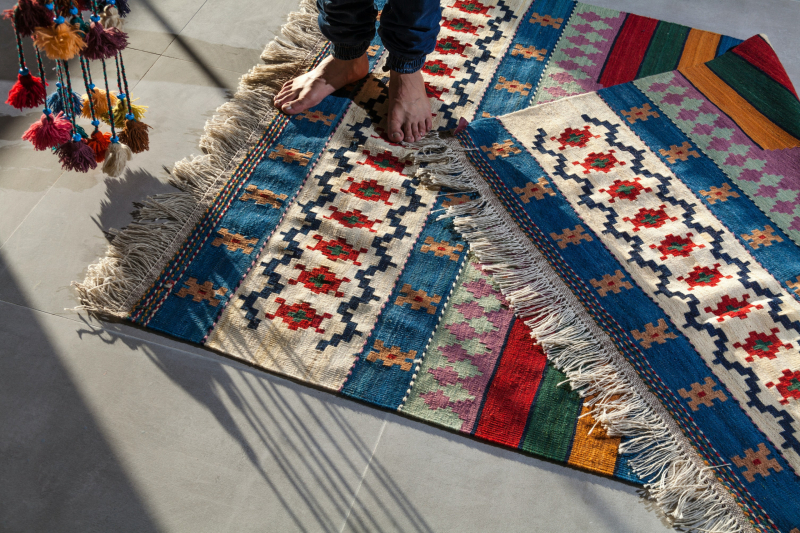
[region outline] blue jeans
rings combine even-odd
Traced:
[[[387,68],[399,73],[414,73],[423,66],[426,55],[434,50],[441,20],[441,8],[438,0],[388,0],[382,12],[378,32],[385,47],[389,52]],[[319,11],[319,24],[321,31],[333,44],[333,57],[345,60],[355,59],[362,56],[366,51],[375,34],[375,26],[377,11],[372,0],[317,0]]]

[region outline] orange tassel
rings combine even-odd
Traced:
[[[95,114],[98,118],[103,115],[108,115],[108,101],[105,90],[97,88],[94,88],[90,93],[94,106]],[[91,118],[91,110],[89,102],[89,96],[85,94],[83,96],[83,105],[81,113],[85,118]],[[112,93],[110,94],[112,106],[116,106],[118,102],[118,98]]]
[[[110,144],[111,133],[106,132],[94,131],[86,142],[89,147],[93,150],[95,157],[97,163],[103,162],[105,158],[107,150]]]
[[[45,53],[50,59],[57,60],[68,60],[76,56],[86,47],[86,43],[83,38],[83,33],[77,28],[79,27],[66,22],[49,27],[42,27],[36,28],[34,39],[37,48]]]

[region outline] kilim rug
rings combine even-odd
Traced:
[[[558,321],[533,322],[503,295],[509,276],[493,276],[497,261],[490,246],[470,245],[442,211],[474,206],[479,189],[462,192],[425,185],[417,175],[417,148],[387,143],[382,136],[387,103],[385,51],[377,38],[369,50],[371,73],[365,80],[338,92],[313,109],[293,118],[275,113],[270,100],[285,80],[316,65],[330,50],[318,31],[314,6],[305,2],[261,57],[266,62],[245,75],[234,99],[220,108],[200,141],[204,155],[176,163],[171,180],[182,191],[145,200],[131,225],[117,234],[105,258],[91,267],[85,281],[77,285],[84,308],[196,343],[261,368],[466,434],[603,474],[650,486],[654,496],[680,525],[718,526],[718,530],[747,531],[746,519],[721,484],[695,469],[676,466],[687,460],[679,449],[665,448],[659,460],[653,460],[648,423],[635,422],[642,431],[620,430],[597,405],[609,404],[606,390],[590,395],[569,366],[557,368],[530,334]],[[452,0],[445,5],[440,37],[423,70],[433,106],[435,129],[452,129],[463,119],[497,116],[651,75],[704,64],[742,41],[721,35],[566,0],[480,2]],[[542,172],[517,194],[527,208],[563,196]],[[525,147],[509,135],[487,140],[485,157],[502,164],[524,156]],[[730,165],[778,177],[767,163],[746,165],[742,151],[730,144]],[[620,280],[600,278],[612,296],[632,285],[620,267]],[[570,249],[591,236],[573,225],[561,240]],[[738,502],[756,524],[768,523],[756,503]],[[652,101],[631,112],[633,117],[663,115]],[[720,389],[700,390],[687,383],[687,394],[714,397]],[[761,200],[785,210],[786,198],[777,193]],[[790,231],[775,223],[771,236]],[[762,185],[754,180],[746,186],[751,193]],[[693,157],[677,150],[676,161]],[[763,178],[774,188],[780,178]],[[742,461],[759,460],[742,451]]]
[[[456,133],[457,141],[429,141],[423,159],[436,162],[422,171],[436,183],[479,193],[481,199],[450,208],[458,230],[466,237],[498,287],[572,386],[599,405],[594,415],[609,433],[626,436],[619,449],[633,453],[629,463],[642,478],[657,474],[664,487],[693,480],[685,498],[704,487],[695,508],[705,510],[706,529],[796,532],[800,521],[800,291],[800,100],[768,41],[757,35],[711,61],[494,118],[477,120]],[[420,375],[437,360],[429,355],[421,363]]]

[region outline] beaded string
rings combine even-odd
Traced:
[[[99,131],[99,126],[100,122],[96,117],[94,104],[92,94],[94,93],[95,87],[91,80],[91,73],[88,61],[82,56],[79,57],[80,61],[84,83],[87,90],[87,96],[92,119],[91,123],[94,127],[95,132]]]
[[[16,45],[20,69],[19,70],[20,74],[25,75],[29,73],[28,69],[27,69],[22,46],[22,42],[21,37],[17,30],[15,22],[15,18],[16,14],[19,9],[19,5],[15,7],[14,15],[10,18],[13,29],[15,34],[16,40]]]
[[[37,63],[39,74],[42,81],[45,86],[50,86],[46,79],[46,75],[45,71],[43,67],[42,61],[39,49],[36,47],[34,47],[35,53],[36,53]]]
[[[120,55],[118,52],[115,56],[115,60],[117,76],[117,84],[119,91],[117,97],[122,101],[127,103],[128,112],[125,119],[133,119],[130,101],[127,94],[127,90],[123,88],[123,84],[121,71],[120,66]],[[125,106],[123,104],[123,109]]]
[[[118,143],[118,138],[115,131],[114,120],[114,111],[113,111],[110,97],[110,93],[107,76],[107,71],[105,59],[102,59],[101,61],[103,69],[103,74],[106,90],[107,106],[108,104],[109,121],[111,129],[111,143]]]
[[[118,59],[118,68],[122,67],[121,68],[122,78],[124,86],[124,91],[127,97],[126,99],[127,103],[128,111],[127,119],[131,120],[135,119],[132,109],[130,95],[125,69],[124,62],[121,53],[118,52],[116,56]]]
[[[63,112],[68,120],[74,112],[72,98],[66,94],[66,89],[61,67],[61,61],[56,61],[56,69],[59,82],[56,83],[57,90],[61,96]]]
[[[69,102],[70,108],[73,108],[74,103],[72,97],[73,92],[71,83],[71,79],[69,73],[69,69],[68,64],[66,60],[61,61],[63,68],[64,72],[64,76],[67,82],[67,87],[66,89],[70,97]],[[78,141],[82,138],[78,132],[75,117],[74,109],[70,109],[74,112],[70,114],[70,118],[72,123],[73,129],[73,141]]]

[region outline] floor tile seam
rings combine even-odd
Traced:
[[[0,245],[0,251],[2,251],[5,246],[12,238],[19,229],[43,200],[49,193],[56,184],[62,177],[67,171],[62,170],[58,177],[44,192],[37,201],[28,211],[23,218],[19,223],[9,235]]]
[[[343,533],[348,523],[359,494],[360,490],[367,475],[375,455],[382,439],[385,429],[388,424],[389,412],[384,414],[383,421],[374,446],[363,472],[354,491],[352,499],[339,532]]]
[[[214,69],[223,71],[228,72],[239,75],[240,77],[247,73],[252,67],[252,66],[246,71],[242,72],[237,70],[233,70],[226,68],[221,67],[214,65],[209,65],[209,67]],[[175,55],[168,55],[166,52],[160,55],[166,58],[197,64],[197,62],[193,60],[174,56]],[[261,54],[261,52],[257,50],[253,49],[254,52]]]

